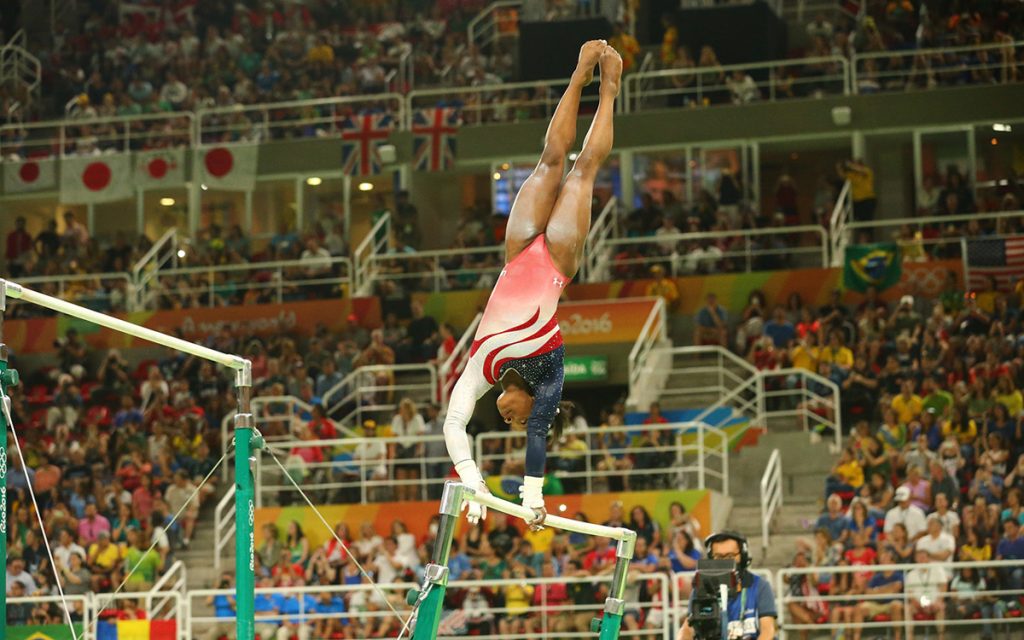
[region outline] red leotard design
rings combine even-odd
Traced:
[[[557,319],[557,305],[568,279],[559,272],[549,253],[544,236],[540,235],[524,250],[505,266],[500,275],[489,299],[471,347],[469,367],[477,366],[481,369],[485,380],[492,385],[497,382],[501,366],[509,361],[533,357],[555,350],[563,343]]]

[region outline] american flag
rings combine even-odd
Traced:
[[[417,110],[414,114],[412,129],[414,146],[414,167],[420,171],[441,171],[453,168],[455,163],[456,145],[456,135],[461,122],[459,110],[451,107]]]
[[[993,277],[997,291],[1006,291],[1012,290],[1014,282],[1024,276],[1024,236],[1017,237],[974,239],[967,239],[967,265],[969,273],[968,285],[971,290],[983,291],[988,289],[988,279]]]
[[[345,118],[341,121],[342,153],[342,166],[344,174],[352,176],[369,176],[378,174],[381,170],[381,162],[378,150],[379,146],[389,138],[394,125],[394,118],[389,114],[357,114]]]

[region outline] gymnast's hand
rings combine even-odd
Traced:
[[[526,521],[532,531],[537,531],[543,529],[543,524],[547,516],[542,493],[543,477],[539,477],[526,476],[519,490],[520,497],[523,505],[533,511],[534,517]]]
[[[471,500],[464,500],[464,507],[466,510],[467,519],[470,523],[475,525],[486,519],[487,511],[486,506]],[[481,480],[475,488],[476,494],[484,493],[491,494],[486,484]]]

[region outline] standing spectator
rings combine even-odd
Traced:
[[[706,300],[706,305],[698,312],[694,342],[698,345],[716,345],[725,347],[727,343],[728,316],[726,310],[718,304],[716,294],[708,293]]]
[[[14,278],[21,277],[25,264],[33,252],[33,240],[31,236],[26,230],[26,219],[20,215],[15,222],[15,229],[10,232],[6,239],[6,258],[10,275]]]
[[[639,42],[627,31],[624,22],[618,22],[613,25],[612,35],[608,40],[608,44],[616,50],[621,56],[623,63],[623,73],[627,73],[631,71],[635,64],[636,56],[641,50]]]
[[[186,548],[190,545],[199,511],[198,496],[193,495],[196,491],[196,487],[189,479],[187,472],[180,470],[174,475],[173,484],[165,491],[165,498],[173,515],[182,512],[177,521],[181,524],[182,543]]]
[[[850,182],[850,193],[853,204],[853,216],[855,221],[868,221],[873,220],[876,206],[876,197],[873,170],[860,159],[853,159],[837,164],[837,172],[840,178]]]
[[[89,233],[85,226],[76,220],[74,213],[69,211],[64,213],[65,230],[61,238],[61,241],[66,251],[69,251],[71,255],[75,256],[84,251],[89,241]]]
[[[647,286],[645,290],[645,296],[658,296],[662,298],[667,309],[671,310],[675,307],[679,300],[680,295],[676,284],[673,278],[666,276],[664,268],[659,265],[655,265],[650,268],[652,280]]]
[[[421,475],[420,462],[423,456],[424,444],[411,442],[410,438],[422,436],[426,433],[427,427],[412,398],[404,398],[399,403],[398,412],[392,419],[391,425],[393,434],[400,440],[389,445],[391,450],[389,457],[395,461],[395,501],[412,501],[422,499],[421,486],[418,481]]]
[[[906,614],[915,616],[919,615],[933,616],[937,622],[939,639],[943,640],[945,636],[945,628],[942,622],[945,617],[945,604],[944,596],[949,578],[945,570],[942,566],[930,563],[927,550],[919,548],[915,554],[915,568],[908,570],[905,576],[905,592],[908,597],[911,609]],[[914,627],[910,626],[908,630],[908,640],[912,640]]]

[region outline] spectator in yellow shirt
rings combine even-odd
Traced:
[[[333,64],[335,55],[333,48],[329,45],[324,37],[320,36],[317,41],[317,44],[308,51],[307,56],[307,61],[313,65],[321,65],[325,66]]]
[[[653,265],[650,270],[653,281],[646,286],[645,291],[645,295],[649,297],[659,296],[664,300],[666,307],[670,310],[675,306],[679,299],[679,293],[678,288],[673,279],[665,275],[665,271],[663,267],[659,265]]]
[[[1014,388],[1012,380],[1009,374],[1003,373],[997,380],[996,387],[992,394],[994,401],[1005,406],[1009,415],[1012,419],[1018,417],[1024,409],[1024,397],[1020,390]]]
[[[857,491],[864,483],[864,472],[853,451],[850,447],[845,447],[841,453],[839,459],[833,467],[830,476],[826,478],[825,496],[826,500],[833,493],[851,493]]]
[[[837,172],[840,178],[850,182],[850,194],[853,205],[853,216],[855,221],[873,220],[877,200],[875,192],[873,170],[860,159],[846,161],[837,165]]]
[[[901,384],[901,393],[895,396],[891,403],[892,409],[896,412],[897,418],[900,424],[907,425],[919,418],[923,408],[923,402],[921,397],[914,393],[913,380],[904,380]]]
[[[624,23],[618,21],[613,28],[613,35],[609,38],[608,43],[611,46],[620,54],[623,62],[623,72],[627,73],[631,71],[635,64],[636,55],[640,52],[640,46],[635,38],[626,31]]]
[[[662,24],[664,31],[660,55],[663,68],[667,68],[674,63],[677,53],[677,46],[679,35],[671,14],[666,13],[662,17]]]
[[[844,345],[843,331],[835,330],[831,332],[828,345],[821,349],[819,357],[819,362],[829,364],[839,368],[845,373],[851,369],[854,363],[854,359],[852,351]]]

